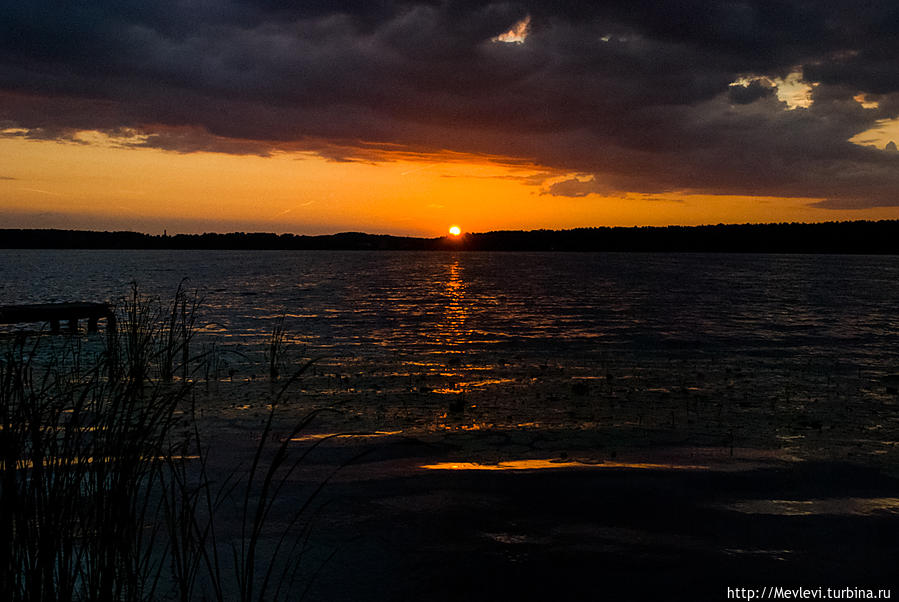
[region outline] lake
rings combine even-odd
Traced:
[[[893,461],[899,421],[895,396],[880,379],[899,370],[899,316],[896,299],[899,256],[547,253],[0,250],[0,304],[117,300],[127,293],[133,280],[145,294],[169,300],[182,280],[201,297],[198,345],[216,349],[216,382],[262,380],[266,346],[275,325],[283,316],[288,346],[285,371],[311,357],[319,359],[297,393],[315,405],[337,405],[361,422],[384,428],[447,430],[525,428],[637,433],[646,440],[776,447],[802,454],[857,455],[870,462]]]

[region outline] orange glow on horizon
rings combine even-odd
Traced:
[[[0,136],[0,156],[6,157],[0,173],[0,228],[58,228],[104,230],[133,230],[152,234],[231,231],[319,234],[349,231],[430,237],[445,235],[451,218],[466,223],[466,231],[558,229],[604,226],[651,226],[794,221],[803,222],[899,218],[899,207],[878,207],[860,211],[823,209],[808,206],[817,199],[713,195],[681,193],[588,195],[584,197],[549,196],[548,185],[574,176],[541,165],[504,163],[502,158],[451,153],[403,154],[366,161],[332,161],[308,152],[278,152],[268,157],[204,152],[178,153],[149,148],[125,148],[114,141],[84,135],[81,144]]]

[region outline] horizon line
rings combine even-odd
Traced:
[[[166,228],[161,235],[139,230],[117,229],[54,228],[26,227],[0,227],[0,232],[8,231],[29,232],[67,232],[80,233],[135,234],[149,237],[160,238],[182,236],[196,236],[213,235],[217,236],[240,235],[263,235],[304,237],[313,238],[346,235],[359,235],[424,240],[452,239],[500,233],[522,233],[545,232],[561,233],[588,230],[631,230],[694,229],[728,227],[800,226],[852,224],[882,224],[899,222],[899,219],[857,219],[855,220],[836,220],[818,221],[724,222],[687,225],[682,224],[621,226],[617,225],[581,226],[566,228],[507,229],[481,231],[462,231],[460,235],[420,236],[399,234],[366,232],[358,230],[344,230],[320,234],[306,234],[294,232],[282,232],[255,230],[235,230],[227,232],[213,231],[168,233]]]

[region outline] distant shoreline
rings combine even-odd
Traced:
[[[515,251],[609,252],[692,252],[773,253],[899,254],[899,220],[840,222],[648,227],[605,227],[562,230],[503,231],[464,234],[460,237],[421,238],[348,232],[317,236],[265,233],[252,233],[152,235],[135,232],[46,229],[0,229],[0,249],[119,249],[302,250]]]

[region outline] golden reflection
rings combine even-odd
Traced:
[[[589,462],[549,459],[522,459],[501,462],[494,464],[485,464],[473,462],[446,462],[424,465],[420,468],[434,470],[474,470],[491,471],[514,470],[530,470],[564,468],[616,468],[662,470],[706,470],[709,466],[694,465],[651,463],[605,462]]]
[[[462,277],[462,267],[458,258],[454,258],[449,267],[449,273],[445,288],[446,299],[444,319],[438,327],[438,336],[443,343],[452,346],[466,343],[466,333],[465,326],[468,313],[465,296],[465,284]]]
[[[62,424],[58,425],[43,426],[38,429],[42,432],[58,431],[57,432],[77,431],[82,432],[91,432],[101,430],[101,431],[108,430],[108,428],[104,426],[90,426],[86,425],[82,426],[69,424]],[[0,431],[4,430],[4,425],[0,423]]]
[[[41,466],[46,468],[63,469],[74,466],[85,464],[89,465],[94,464],[112,464],[124,460],[133,462],[133,458],[125,458],[117,456],[108,456],[96,458],[92,456],[85,457],[79,456],[62,457],[60,456],[45,457],[41,462]],[[140,460],[145,461],[186,460],[192,460],[199,459],[200,455],[171,455],[169,456],[159,456],[153,457],[145,456],[141,456]],[[30,459],[18,459],[15,463],[15,470],[29,470],[34,468],[34,461]],[[5,462],[0,461],[0,471],[5,470],[6,466]]]
[[[728,509],[747,514],[758,514],[788,516],[832,515],[858,515],[865,516],[882,513],[899,514],[899,498],[882,497],[880,498],[832,498],[801,500],[780,500],[776,499],[764,500],[745,500],[726,505]]]
[[[346,438],[350,437],[359,438],[364,438],[383,437],[402,434],[402,430],[393,430],[391,431],[381,431],[354,433],[322,433],[302,435],[290,439],[291,442],[295,442],[316,441],[331,438]]]
[[[439,431],[476,431],[489,430],[495,428],[495,424],[487,422],[479,422],[475,421],[470,424],[450,424],[446,422],[447,417],[447,413],[444,413],[438,417],[438,421],[434,424],[433,429]]]
[[[507,378],[497,378],[493,379],[488,379],[468,381],[459,381],[450,383],[445,387],[432,389],[432,393],[449,395],[462,393],[473,389],[484,388],[494,385],[499,385],[509,383],[513,383],[515,379]]]

